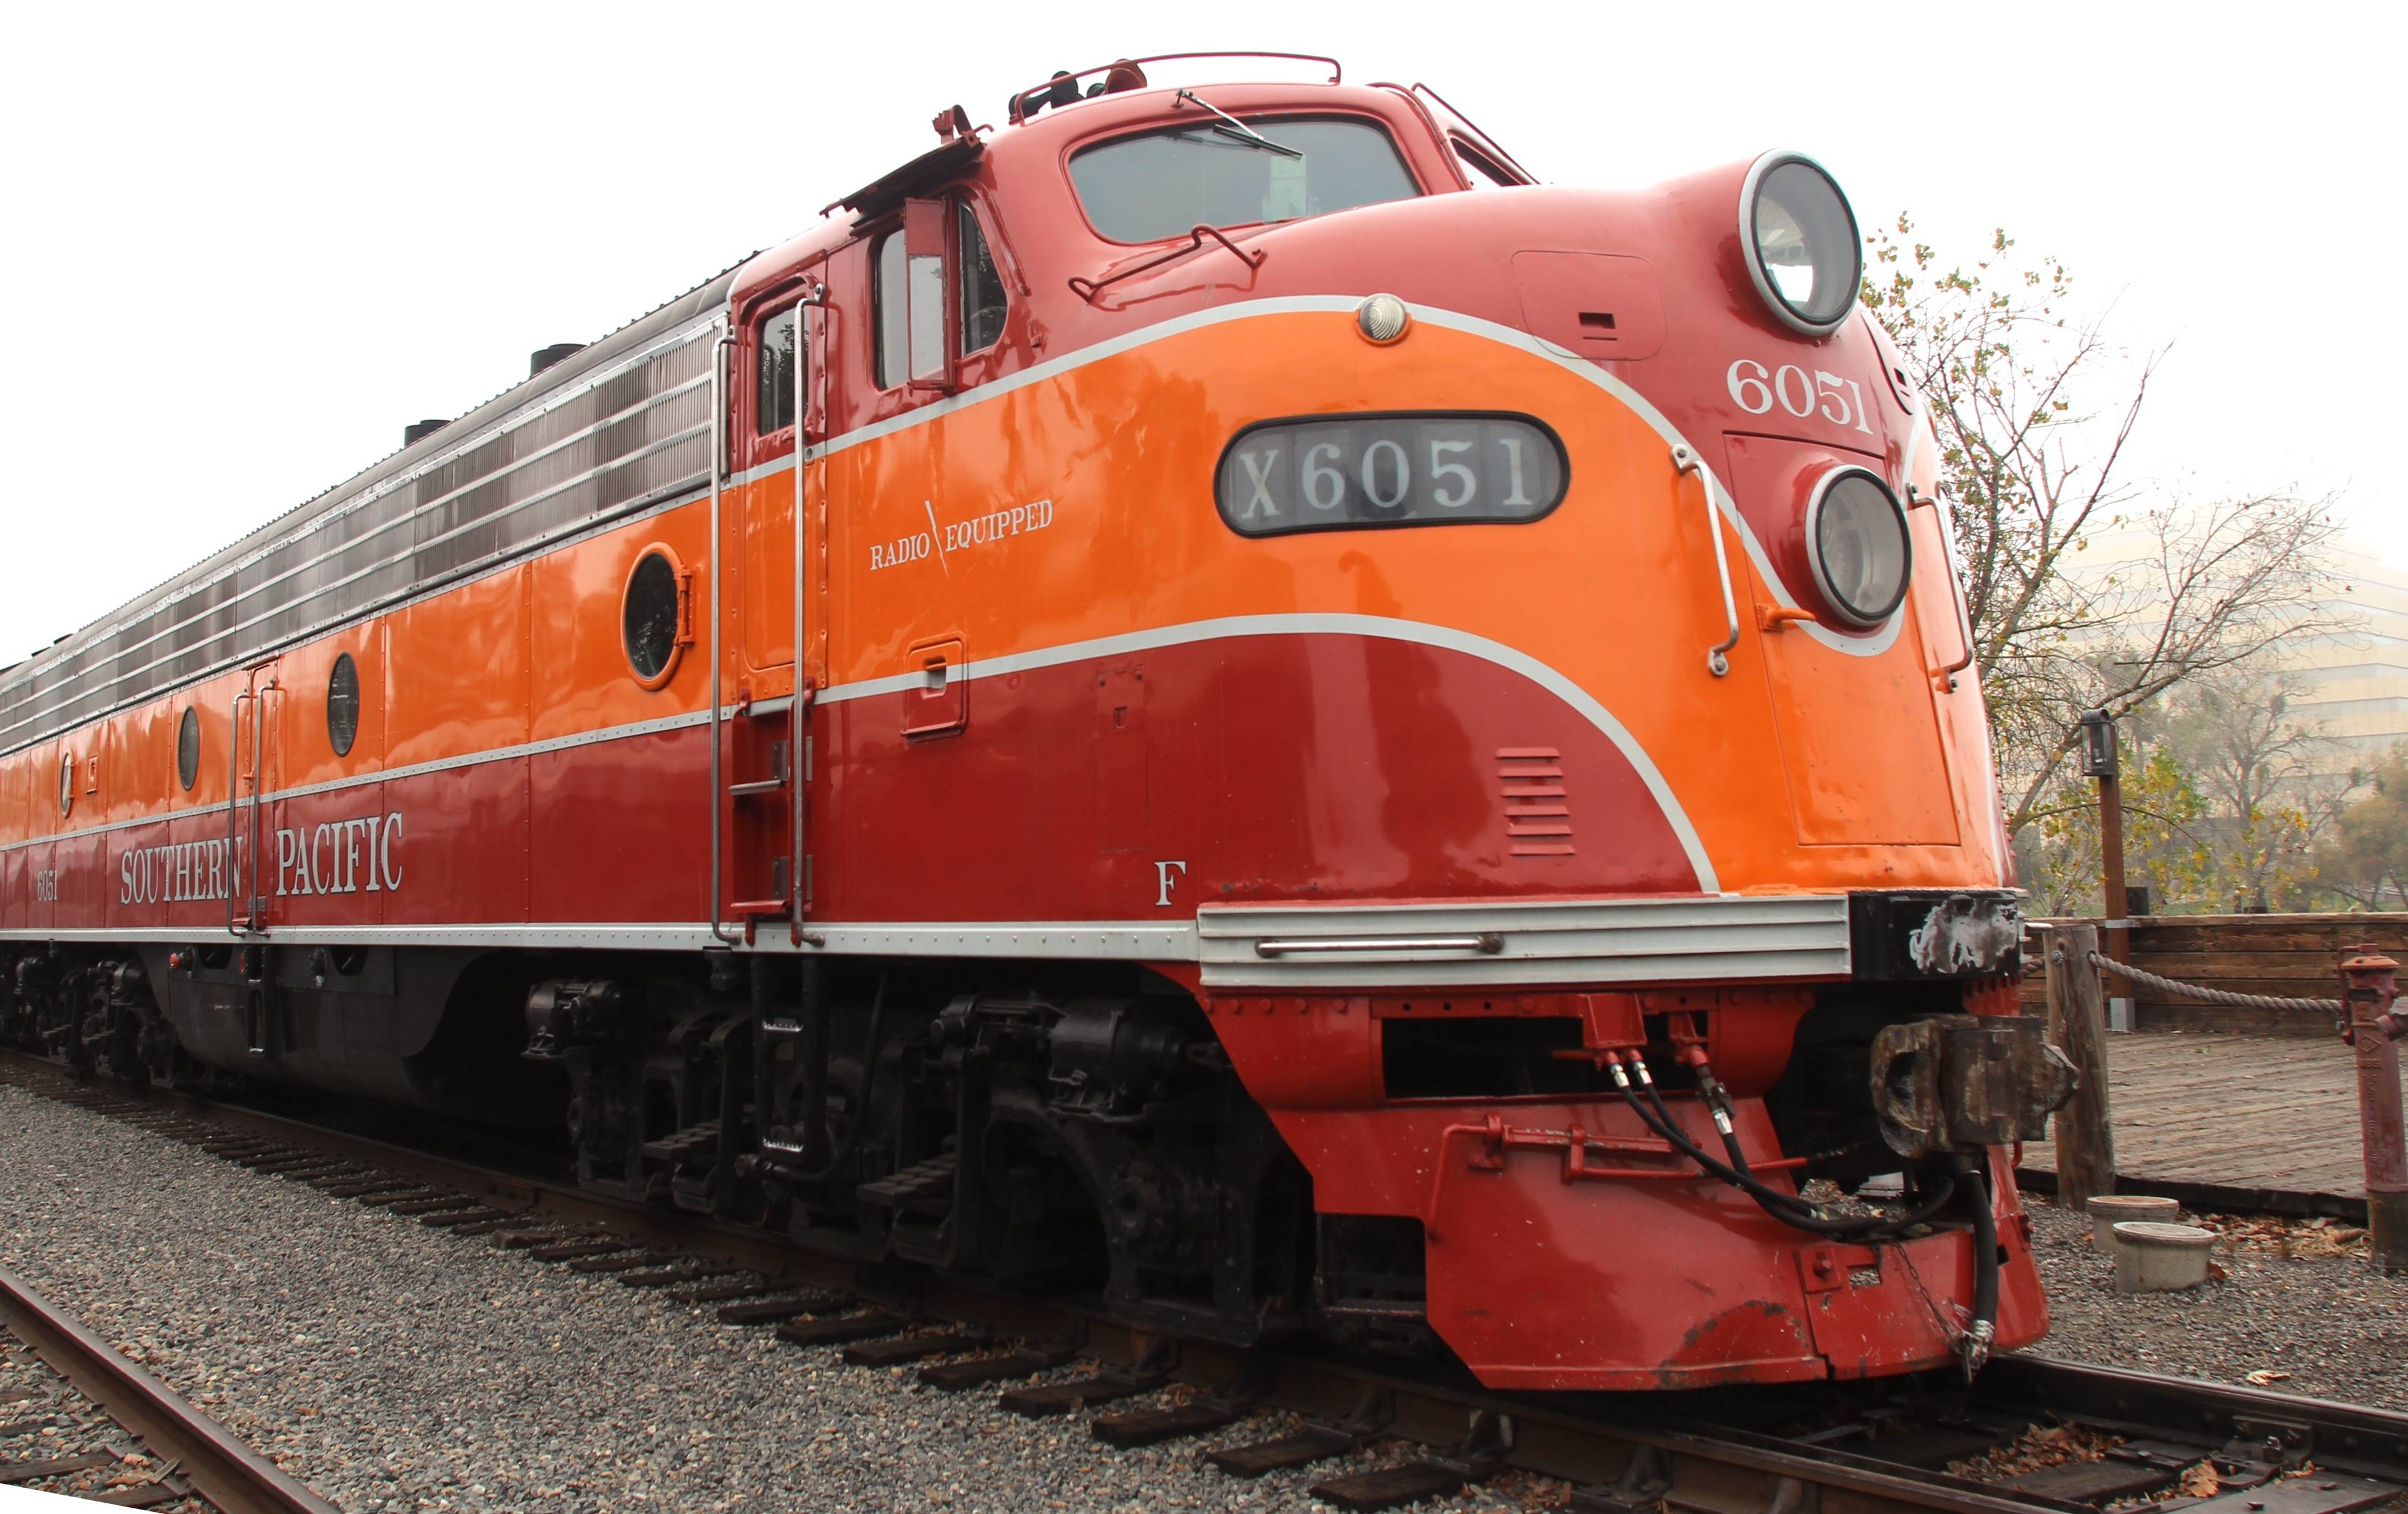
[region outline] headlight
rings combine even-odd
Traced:
[[[1842,467],[1826,473],[1817,483],[1808,503],[1805,520],[1808,557],[1819,590],[1831,610],[1842,620],[1860,628],[1880,625],[1896,612],[1904,596],[1911,567],[1911,548],[1905,513],[1896,497],[1877,476],[1860,468]]]
[[[1818,337],[1829,334],[1845,319],[1859,295],[1862,268],[1861,242],[1852,210],[1833,180],[1819,165],[1799,153],[1776,151],[1758,159],[1744,180],[1740,203],[1740,226],[1752,279],[1768,306],[1781,322],[1804,335]]]

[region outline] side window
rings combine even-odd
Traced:
[[[792,426],[796,423],[800,358],[798,307],[791,307],[766,319],[759,327],[756,353],[756,434],[765,437]]]
[[[1469,171],[1464,175],[1473,190],[1496,187],[1517,187],[1521,181],[1480,150],[1459,136],[1451,136],[1450,140],[1456,156]]]
[[[944,263],[940,257],[910,258],[903,232],[889,233],[880,242],[876,252],[873,303],[879,337],[876,353],[876,380],[881,388],[896,388],[909,380],[938,372],[944,368]]]
[[[1007,310],[1007,296],[988,243],[983,236],[976,214],[968,201],[956,201],[957,237],[961,264],[960,344],[963,354],[980,352],[995,344],[1002,335]]]

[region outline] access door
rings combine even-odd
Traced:
[[[236,935],[258,935],[270,926],[276,880],[265,858],[274,842],[265,820],[265,799],[279,787],[281,692],[276,661],[270,660],[247,670],[245,687],[234,696],[227,825],[227,841],[232,875],[227,891],[227,926]]]
[[[805,457],[814,434],[816,344],[823,310],[815,277],[788,282],[752,302],[741,315],[728,423],[737,440],[731,459],[740,471],[724,546],[736,565],[741,655],[732,673],[742,681],[739,697],[721,735],[726,783],[719,803],[727,836],[720,897],[732,901],[726,914],[748,938],[776,921],[797,934],[810,908],[809,791],[813,776],[811,659],[796,656],[820,626],[812,596],[815,529]]]

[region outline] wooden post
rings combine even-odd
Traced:
[[[2099,949],[2097,927],[2059,925],[2049,931],[2046,963],[2048,1036],[2076,1068],[2080,1082],[2069,1103],[2056,1114],[2054,1131],[2059,1204],[2080,1212],[2090,1197],[2114,1192],[2114,1169],[2109,1096],[2103,997],[2100,973],[2089,962],[2089,954]]]

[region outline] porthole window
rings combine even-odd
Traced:
[[[201,736],[200,724],[196,707],[187,706],[179,722],[177,747],[177,770],[179,786],[185,791],[192,791],[196,781],[201,753]]]
[[[62,756],[58,784],[58,800],[60,815],[64,817],[70,814],[74,804],[76,759],[72,752]]]
[[[623,637],[627,660],[638,682],[651,688],[662,687],[673,673],[685,637],[681,624],[681,574],[666,549],[655,547],[643,552],[630,573],[625,585],[623,611]]]
[[[329,741],[337,756],[347,756],[355,743],[360,714],[360,685],[356,667],[351,656],[347,653],[338,656],[330,675],[326,699],[326,719]]]

